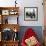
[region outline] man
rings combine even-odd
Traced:
[[[24,37],[23,37],[21,45],[24,46],[41,46],[41,45],[38,40],[37,37],[36,33],[33,31],[34,30],[30,28],[28,29],[27,30],[25,33]]]

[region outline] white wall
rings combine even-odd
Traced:
[[[44,1],[41,0],[20,0],[22,1],[18,0],[17,0],[18,4],[19,5],[16,5],[20,7],[19,12],[19,16],[20,14],[19,18],[19,22],[20,26],[43,26],[43,17],[44,19],[43,10],[42,2]],[[24,21],[24,7],[38,7],[38,21]],[[5,7],[10,6],[15,6],[15,5],[14,1],[16,0],[0,0],[0,6],[4,7],[5,5]]]
[[[0,0],[0,6],[2,7],[6,6],[4,7],[13,6],[14,6],[15,3],[13,2],[16,0]]]
[[[23,9],[21,11],[20,18],[19,19],[21,24],[19,25],[26,26],[43,26],[43,16],[44,18],[43,11],[42,1],[43,2],[42,0],[24,0],[24,7],[38,7],[38,21],[24,21],[24,8],[20,8]],[[21,21],[20,19],[21,17]]]

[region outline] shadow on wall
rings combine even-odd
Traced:
[[[32,28],[36,33],[38,38],[41,43],[43,42],[43,35],[42,37],[43,34],[42,33],[43,31],[41,26],[21,26],[20,29],[19,35],[20,43],[23,37],[25,32],[28,28]]]

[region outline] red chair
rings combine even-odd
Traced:
[[[22,39],[21,46],[27,46],[25,42],[25,40],[33,36],[37,39],[37,35],[36,34],[33,30],[34,29],[31,28],[27,29],[23,38]],[[36,45],[34,46],[41,46],[40,42],[37,40],[38,41]]]

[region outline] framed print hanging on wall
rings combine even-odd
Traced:
[[[24,7],[24,20],[27,21],[37,21],[38,19],[38,8],[36,7]]]

